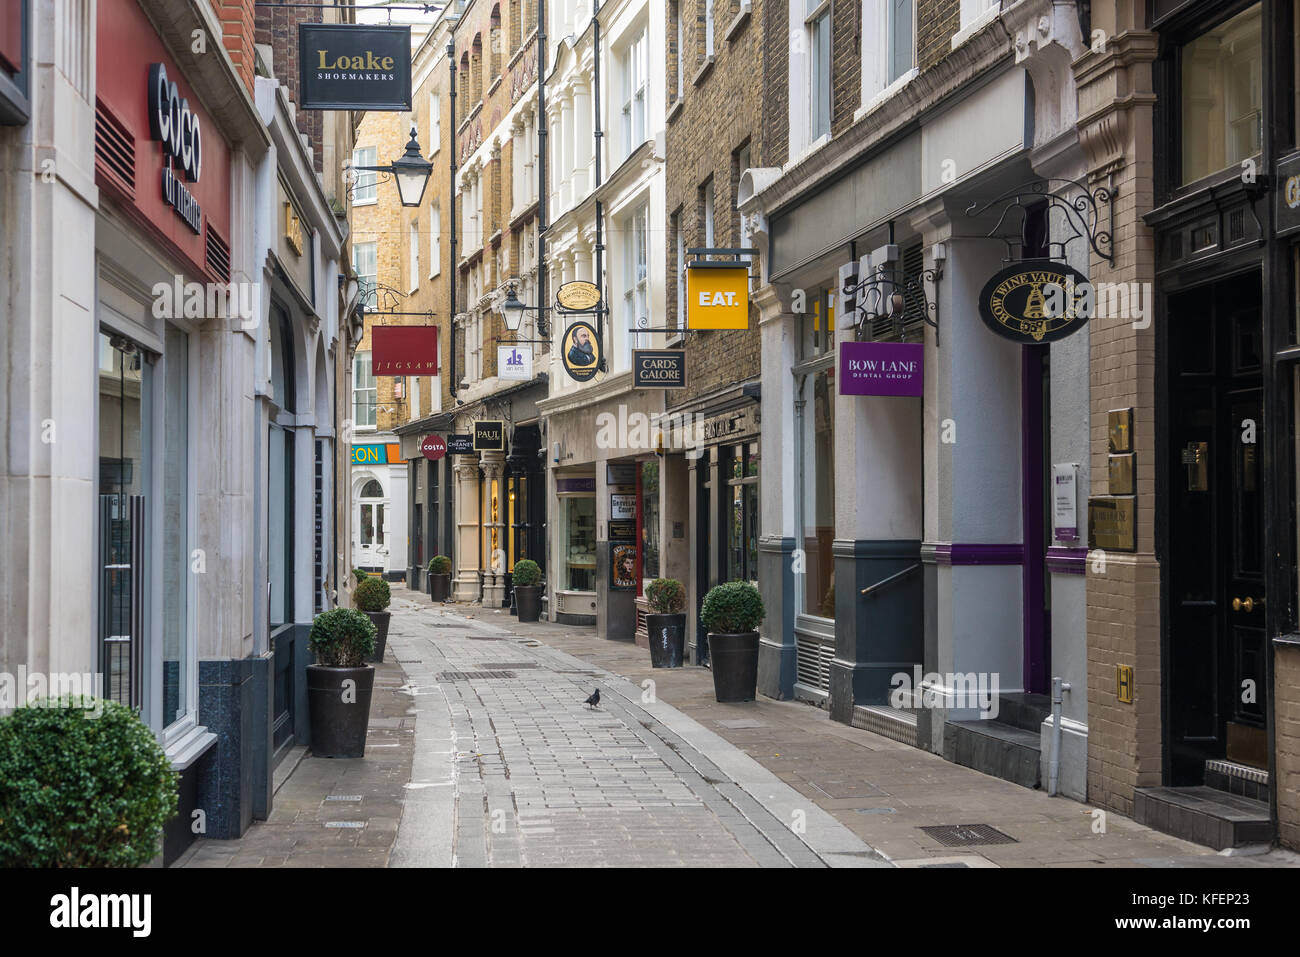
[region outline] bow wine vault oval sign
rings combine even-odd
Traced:
[[[1022,344],[1036,344],[1058,340],[1074,333],[1086,323],[1092,312],[1093,299],[1092,290],[1085,276],[1065,263],[1037,261],[1016,263],[996,273],[984,286],[979,297],[979,313],[985,324],[996,334]]]

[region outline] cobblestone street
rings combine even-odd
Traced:
[[[651,670],[647,651],[632,644],[602,641],[589,629],[546,624],[521,625],[505,612],[431,604],[426,597],[396,588],[386,663],[379,667],[365,759],[350,761],[295,755],[296,767],[279,785],[271,816],[237,841],[200,840],[178,864],[191,867],[260,866],[691,866],[736,867],[843,866],[1295,866],[1291,853],[1227,857],[1109,814],[1105,833],[1094,833],[1090,807],[1006,783],[863,730],[833,724],[822,711],[802,703],[764,700],[741,705],[718,705],[706,669]],[[929,825],[987,823],[1014,839],[1006,843],[953,849],[920,830]],[[582,701],[599,686],[600,708],[587,708]]]

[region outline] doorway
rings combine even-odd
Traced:
[[[1202,784],[1207,760],[1224,758],[1257,767],[1267,767],[1263,523],[1262,318],[1260,273],[1254,271],[1170,296],[1166,307],[1169,326],[1169,401],[1168,506],[1169,630],[1165,660],[1168,702],[1167,730],[1173,786]]]

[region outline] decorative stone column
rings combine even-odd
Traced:
[[[585,77],[579,76],[572,80],[573,120],[572,126],[574,139],[573,158],[573,201],[575,205],[585,198],[590,187],[589,172],[593,155],[593,139],[591,101],[590,93]]]
[[[483,543],[483,607],[501,608],[505,601],[505,584],[507,561],[505,544],[506,538],[504,469],[505,457],[502,451],[485,451],[480,454],[483,475],[481,508]]]
[[[478,601],[480,562],[479,531],[480,527],[479,466],[477,455],[462,455],[457,457],[453,468],[456,485],[455,500],[456,522],[455,576],[453,580],[453,600],[460,602]]]

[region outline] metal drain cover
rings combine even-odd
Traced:
[[[467,635],[467,639],[479,641],[497,641],[506,640],[500,636],[470,635]]]
[[[503,679],[511,679],[517,676],[511,671],[453,671],[437,673],[435,681],[451,681],[498,678]]]
[[[541,666],[536,662],[483,662],[479,665],[485,669],[505,670],[518,669],[535,669]]]
[[[989,845],[1018,843],[1018,840],[986,824],[964,824],[962,825],[945,825],[920,827],[926,834],[946,847],[963,847],[979,845]]]

